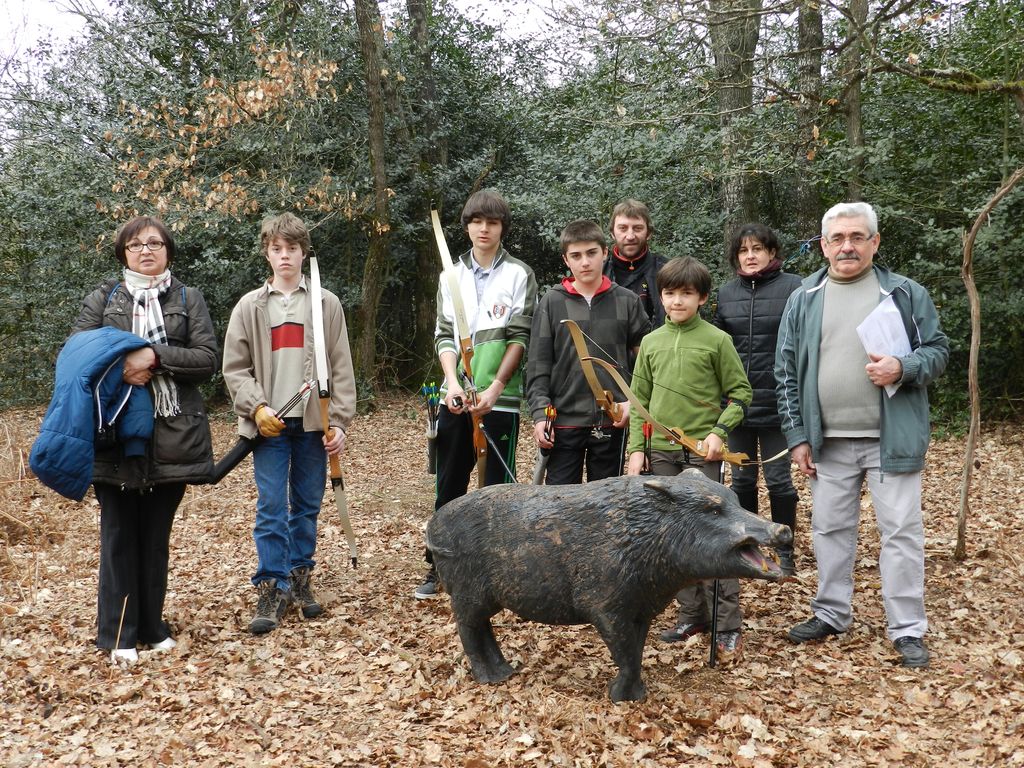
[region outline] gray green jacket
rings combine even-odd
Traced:
[[[913,352],[900,360],[903,370],[899,390],[890,398],[880,386],[881,412],[881,468],[883,472],[899,473],[921,471],[930,438],[929,408],[927,386],[941,375],[948,361],[949,349],[947,338],[940,327],[937,311],[926,290],[915,281],[873,264],[880,288],[879,302],[891,295],[901,315]],[[824,443],[818,394],[818,367],[824,292],[828,271],[826,267],[809,276],[789,298],[781,322],[776,350],[775,371],[781,427],[790,449],[807,442],[814,455]]]
[[[243,295],[232,311],[225,338],[223,365],[224,381],[238,419],[238,432],[243,437],[252,438],[259,434],[253,415],[259,405],[268,403],[269,393],[273,370],[271,330],[267,307],[269,287],[265,284]],[[356,412],[356,388],[345,317],[341,303],[337,296],[327,289],[322,289],[321,298],[327,363],[330,377],[329,423],[347,430]],[[308,301],[304,323],[304,360],[303,377],[307,380],[317,378],[311,305]],[[307,398],[302,417],[304,432],[322,431],[323,426],[318,397],[314,394]],[[273,407],[281,404],[269,403]]]

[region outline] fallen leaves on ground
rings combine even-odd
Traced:
[[[808,616],[816,579],[808,534],[809,501],[803,486],[797,539],[799,584],[743,583],[744,661],[731,670],[708,669],[706,636],[669,647],[655,638],[675,617],[671,606],[656,622],[643,659],[649,698],[641,703],[612,705],[605,689],[614,672],[607,650],[592,627],[552,627],[524,622],[505,612],[494,618],[498,640],[519,673],[502,685],[477,685],[469,675],[446,598],[415,602],[411,594],[424,572],[422,531],[432,509],[433,481],[426,473],[422,415],[413,399],[395,397],[353,425],[343,466],[360,556],[359,569],[349,569],[346,542],[329,493],[324,498],[314,582],[327,613],[311,622],[292,610],[279,629],[261,638],[245,633],[256,600],[249,578],[256,562],[251,537],[255,493],[248,459],[218,486],[189,488],[175,521],[166,614],[180,645],[167,655],[143,650],[138,666],[115,669],[93,644],[98,554],[98,508],[91,495],[81,504],[69,502],[24,475],[41,410],[6,411],[0,429],[0,680],[4,715],[0,723],[0,763],[7,766],[158,766],[162,765],[538,766],[1024,766],[1024,554],[1021,435],[1011,426],[985,432],[977,450],[965,562],[953,560],[964,446],[953,438],[933,444],[925,477],[926,570],[932,669],[904,671],[886,637],[877,564],[878,541],[869,497],[865,497],[855,581],[855,623],[850,632],[812,646],[793,646],[784,637],[787,628]],[[235,440],[231,417],[220,413],[213,420],[216,453],[221,456]],[[534,455],[523,428],[518,469],[520,480],[528,483]]]

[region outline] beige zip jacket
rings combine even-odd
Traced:
[[[252,438],[259,434],[253,415],[258,406],[265,404],[274,407],[269,401],[263,385],[269,389],[272,372],[271,331],[267,311],[268,287],[266,283],[259,288],[244,295],[232,310],[225,339],[222,369],[226,386],[238,419],[238,432],[243,437]],[[356,389],[344,311],[337,295],[322,288],[322,299],[327,361],[330,374],[330,402],[328,411],[330,424],[346,432],[356,410]],[[304,379],[316,379],[311,308],[306,310],[305,329]],[[304,431],[322,431],[318,398],[314,391],[308,398],[303,415]]]

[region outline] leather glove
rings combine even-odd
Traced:
[[[285,426],[283,422],[272,409],[262,403],[255,411],[254,416],[259,432],[263,437],[270,438],[280,435]]]

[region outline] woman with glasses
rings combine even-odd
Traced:
[[[753,390],[753,399],[742,424],[729,434],[728,443],[730,451],[746,453],[752,460],[768,460],[762,467],[766,483],[772,521],[796,529],[797,494],[792,481],[789,455],[778,414],[774,368],[776,341],[782,314],[789,296],[801,283],[801,277],[783,271],[779,253],[779,240],[771,228],[759,223],[746,223],[735,231],[728,247],[727,259],[737,276],[720,288],[712,323],[731,335]],[[754,514],[758,513],[758,464],[734,467],[731,486],[743,507]],[[792,546],[778,551],[783,570],[792,574],[795,569]]]
[[[100,551],[97,647],[111,651],[111,661],[128,665],[138,660],[137,645],[165,651],[177,645],[162,615],[167,584],[170,532],[174,516],[188,483],[205,483],[212,470],[212,448],[206,413],[198,385],[216,373],[219,355],[212,322],[201,291],[185,286],[170,273],[176,247],[169,231],[159,219],[142,215],[125,223],[117,233],[113,252],[123,267],[122,275],[107,280],[86,297],[71,334],[109,326],[135,334],[150,343],[123,356],[123,382],[148,389],[153,405],[153,433],[145,449],[133,450],[114,439],[97,441],[93,476],[94,492],[100,506]]]

